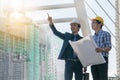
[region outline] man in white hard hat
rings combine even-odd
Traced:
[[[69,40],[74,41],[76,41],[83,38],[78,34],[78,33],[81,26],[79,20],[77,19],[73,19],[71,23],[70,24],[72,33],[67,33],[69,32],[63,33],[59,32],[55,27],[52,20],[52,16],[51,18],[48,14],[48,19],[50,27],[54,34],[63,40],[64,40],[60,53],[58,59],[65,60],[65,74],[64,72],[65,76],[65,80],[72,80],[73,74],[74,72],[75,76],[75,80],[82,80],[83,69],[82,69],[83,67],[77,56],[75,54],[69,42]],[[84,68],[84,71],[86,71],[86,68]]]

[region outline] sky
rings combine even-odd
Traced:
[[[26,13],[28,14],[26,15],[35,21],[44,20],[42,19],[46,20],[47,18],[47,13],[55,19],[60,18],[66,18],[73,17],[77,17],[77,15],[75,9],[76,8],[67,8],[69,9],[50,10],[38,11]],[[32,7],[30,6],[34,7],[38,6],[53,5],[61,4],[66,3],[71,3],[75,2],[72,0],[68,0],[70,1],[66,0],[32,0],[34,1],[26,0],[16,0],[20,2],[18,6],[18,3],[13,3],[11,2],[13,1],[15,2],[15,0],[10,0],[13,7],[16,6],[20,7],[19,5],[23,5],[21,6],[24,7]],[[114,24],[98,5],[95,1],[96,0],[86,0],[92,8],[97,14],[98,15],[102,17],[103,17],[104,21],[105,21],[105,25],[107,25],[107,27],[111,30],[114,35],[115,35],[115,26]],[[110,52],[109,59],[109,76],[115,76],[116,72],[116,57],[115,53],[116,53],[114,48],[114,46]],[[99,0],[99,2],[105,10],[109,15],[114,22],[115,20],[115,11],[108,2],[107,0]],[[56,23],[55,25],[58,30],[64,33],[65,32],[71,32],[70,29],[70,27],[69,22],[67,23]],[[57,60],[57,69],[59,78],[63,77],[64,69],[64,61]],[[87,14],[90,18],[94,18],[96,16],[86,4],[86,8]],[[58,52],[59,53],[61,47],[62,42],[59,38],[55,37],[56,38],[59,40],[60,40],[60,47],[59,45],[58,49],[59,47]],[[112,43],[115,47],[115,40],[113,36],[112,37]],[[110,0],[113,5],[115,5],[115,0]],[[89,25],[91,24],[90,20],[88,18],[89,24]],[[104,27],[102,28],[107,31],[109,31]],[[95,31],[91,30],[92,34],[94,34],[94,32]],[[81,30],[79,34],[82,35]],[[88,67],[88,72],[90,72],[89,68]],[[5,0],[0,0],[3,1]],[[89,27],[91,28],[90,25]],[[62,69],[61,67],[62,65]],[[2,8],[2,5],[1,6]]]

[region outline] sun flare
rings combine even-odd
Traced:
[[[1,0],[1,3],[0,3],[2,7],[6,9],[7,7],[7,11],[9,9],[11,9],[11,11],[18,11],[22,9],[23,7],[23,0]]]

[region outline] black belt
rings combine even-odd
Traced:
[[[76,62],[80,60],[78,59],[67,59],[67,60]]]

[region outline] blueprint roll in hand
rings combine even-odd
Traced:
[[[96,42],[95,44],[94,40],[91,35],[89,35],[85,37],[84,38],[77,41],[69,41],[69,42],[73,49],[79,59],[83,66],[84,67],[86,67],[90,65],[95,65],[105,63],[105,61],[101,53],[97,53],[95,50],[97,47]]]

